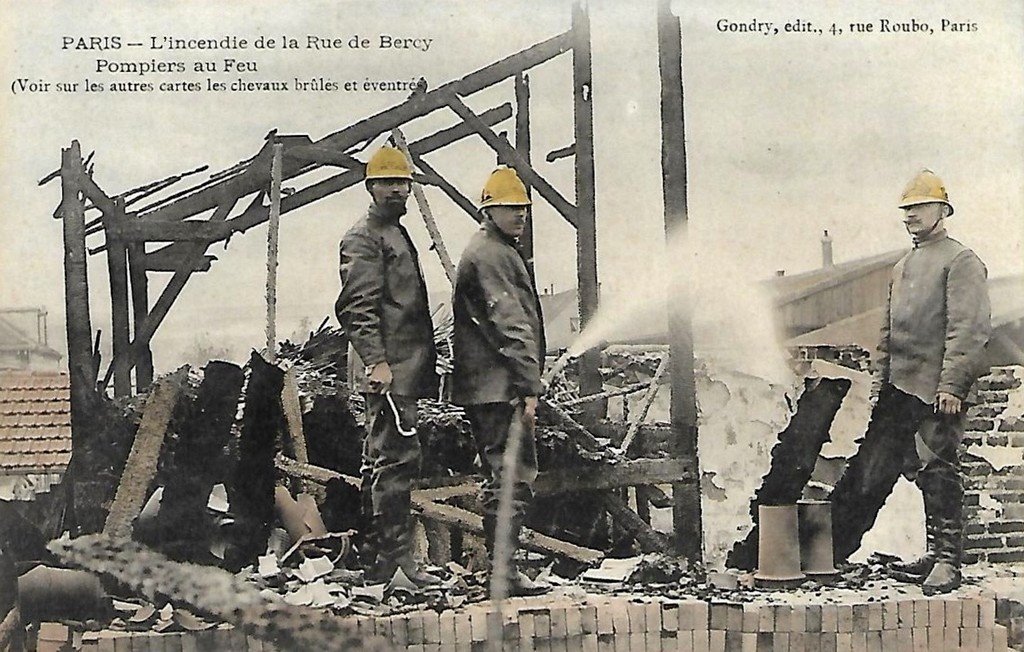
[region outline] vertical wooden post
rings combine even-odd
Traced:
[[[515,129],[516,133],[515,142],[516,149],[527,161],[531,163],[530,99],[529,78],[521,72],[515,76],[515,92],[516,100]],[[524,231],[519,240],[520,247],[530,272],[534,272],[534,231],[532,205],[527,210],[527,221]],[[532,197],[532,189],[530,185],[526,184],[527,195]]]
[[[687,190],[682,67],[681,31],[679,18],[671,13],[670,0],[658,0],[658,43],[661,92],[663,196],[667,238],[685,237],[687,218]],[[671,396],[670,417],[673,428],[675,455],[693,460],[698,478],[697,438],[693,343],[690,325],[691,306],[685,293],[671,297],[669,320]],[[702,560],[702,528],[699,482],[673,484],[673,515],[676,551],[692,561]]]
[[[589,16],[580,1],[573,4],[572,19],[574,109],[575,135],[575,183],[577,210],[577,271],[581,329],[587,325],[597,310],[599,299],[597,266],[592,97],[590,33]],[[583,395],[600,392],[602,385],[599,369],[600,352],[592,349],[582,356],[580,363],[580,388]],[[605,401],[596,401],[589,414],[594,417],[602,417]]]
[[[105,225],[106,245],[111,304],[113,385],[115,397],[124,397],[131,394],[131,372],[132,360],[129,354],[130,342],[129,303],[127,250],[124,242],[113,235],[125,219],[124,200],[119,197],[114,200],[114,214],[103,214],[103,220]]]
[[[67,331],[68,361],[71,389],[71,410],[73,450],[77,448],[85,432],[97,374],[92,351],[92,333],[90,313],[85,236],[84,202],[82,197],[79,176],[84,173],[79,141],[72,141],[71,146],[62,151],[61,180],[62,193],[61,212],[63,227],[66,327]]]
[[[268,361],[273,364],[276,360],[276,289],[278,258],[278,243],[280,214],[283,144],[275,143],[273,147],[273,156],[271,170],[270,202],[268,240],[266,300],[267,306],[267,321],[266,328]]]
[[[148,314],[149,306],[148,281],[145,256],[145,243],[139,242],[133,242],[128,245],[128,266],[131,285],[131,293],[133,316],[133,332],[137,345],[139,345],[138,334]],[[152,384],[154,376],[152,351],[148,341],[140,345],[135,358],[136,393],[146,390]]]

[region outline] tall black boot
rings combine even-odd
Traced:
[[[922,585],[922,591],[927,595],[932,595],[949,592],[959,587],[962,581],[961,568],[962,561],[963,509],[963,486],[961,477],[955,467],[941,463],[933,470],[927,469],[932,477],[932,490],[936,496],[936,563]]]

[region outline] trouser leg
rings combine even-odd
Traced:
[[[931,413],[931,406],[886,384],[882,389],[877,403],[872,412],[867,431],[856,453],[832,493],[834,551],[836,560],[843,561],[859,548],[864,534],[872,527],[879,511],[892,491],[894,485],[907,465],[906,460],[914,455],[914,435],[923,419]]]
[[[503,458],[508,443],[510,430],[515,409],[511,404],[504,402],[468,406],[467,413],[481,461],[481,470],[483,477],[481,500],[484,512],[485,541],[488,545],[488,556],[492,560],[498,531],[502,529],[497,519],[501,490],[506,481]],[[518,545],[518,535],[528,506],[533,496],[533,484],[537,476],[537,462],[535,438],[532,432],[523,432],[514,473],[515,477],[512,498],[511,520],[508,524],[509,550],[514,552]]]
[[[366,419],[367,441],[364,467],[368,467],[375,538],[377,542],[379,559],[386,567],[385,572],[392,571],[399,561],[410,554],[412,545],[411,484],[418,472],[420,456],[420,446],[417,436],[405,437],[399,431],[394,412],[384,395],[366,394]],[[416,401],[412,398],[392,395],[404,429],[414,428],[416,421]]]
[[[924,498],[926,516],[932,523],[935,530],[935,559],[960,567],[962,552],[963,510],[963,481],[960,469],[959,446],[963,438],[965,415],[934,415],[923,422],[916,436],[916,450],[920,470],[917,475],[917,482]]]

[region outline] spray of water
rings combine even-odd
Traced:
[[[743,266],[738,251],[702,242],[698,248],[692,247],[689,239],[680,233],[667,239],[664,250],[651,256],[650,273],[635,282],[627,292],[603,297],[601,307],[568,351],[566,357],[571,358],[604,343],[665,341],[669,314],[690,319],[696,355],[702,359],[714,361],[729,369],[786,385],[791,383],[792,377],[777,330],[774,312],[767,292]]]

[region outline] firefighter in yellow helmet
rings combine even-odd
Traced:
[[[426,289],[414,244],[400,221],[411,189],[412,167],[402,151],[386,146],[379,149],[366,164],[366,187],[372,199],[368,212],[344,235],[340,245],[341,290],[335,306],[337,317],[350,342],[349,355],[350,389],[364,393],[366,403],[363,466],[364,549],[368,575],[385,581],[399,568],[419,585],[439,583],[438,577],[419,569],[412,556],[411,483],[419,471],[421,452],[415,429],[417,420],[416,399],[437,396],[436,351]]]
[[[945,221],[954,211],[941,179],[926,169],[911,179],[900,200],[904,225],[914,246],[893,268],[875,368],[876,386],[871,420],[862,445],[832,494],[835,546],[839,559],[855,552],[901,472],[916,481],[923,495],[928,549],[920,559],[892,564],[889,571],[896,577],[920,584],[926,595],[947,592],[960,585],[963,520],[963,485],[958,448],[964,434],[966,407],[974,400],[974,382],[986,371],[985,352],[991,329],[985,265],[970,249],[947,235]]]
[[[524,185],[512,168],[499,168],[490,175],[481,194],[482,227],[473,237],[459,261],[454,297],[454,368],[452,382],[453,402],[465,406],[481,461],[483,478],[482,497],[485,537],[493,591],[515,595],[535,594],[547,590],[519,571],[513,557],[527,507],[533,496],[532,486],[538,472],[534,428],[535,411],[543,389],[541,380],[545,353],[544,329],[540,304],[533,277],[519,249],[518,240],[525,228],[530,200]],[[511,522],[498,523],[499,498],[504,481],[503,458],[513,428],[517,429],[520,453],[515,461]],[[494,581],[494,571],[504,576],[505,582]],[[494,554],[508,552],[500,559]]]

